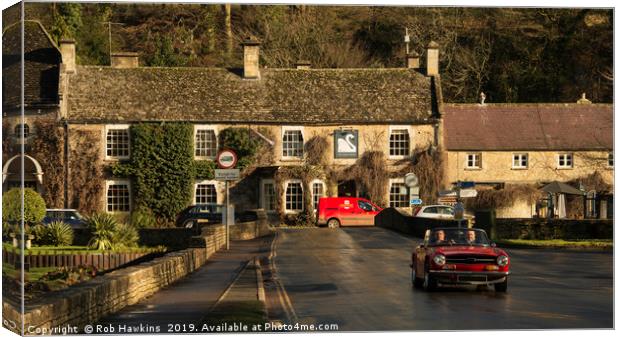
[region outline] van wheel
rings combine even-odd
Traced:
[[[336,228],[340,227],[340,221],[337,219],[333,218],[329,220],[328,219],[327,226],[329,228]]]

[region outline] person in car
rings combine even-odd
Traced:
[[[445,237],[445,232],[442,230],[440,230],[435,233],[435,244],[441,244],[446,242]]]
[[[475,231],[471,230],[468,230],[467,232],[467,236],[466,238],[467,244],[476,244],[476,236]]]

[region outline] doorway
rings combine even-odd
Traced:
[[[356,184],[354,180],[348,180],[344,181],[339,181],[338,184],[338,197],[357,197],[357,193]]]

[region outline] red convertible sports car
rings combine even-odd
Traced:
[[[417,287],[422,287],[426,290],[432,290],[443,284],[472,285],[494,285],[496,292],[507,292],[508,279],[510,264],[510,258],[504,250],[497,248],[487,237],[485,230],[469,228],[435,228],[426,232],[423,244],[417,247],[412,255],[412,282]]]

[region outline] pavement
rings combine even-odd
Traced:
[[[279,231],[275,244],[274,264],[277,269],[278,279],[286,291],[286,297],[294,309],[295,320],[303,324],[337,324],[340,331],[441,330],[483,329],[534,329],[613,328],[613,254],[609,252],[589,252],[537,249],[507,249],[511,257],[512,274],[509,279],[508,294],[497,293],[490,287],[477,287],[473,286],[446,288],[429,293],[412,287],[409,267],[411,250],[422,240],[377,227],[331,229],[288,229]]]
[[[230,250],[223,249],[214,254],[203,266],[183,279],[160,291],[148,298],[134,305],[128,306],[121,310],[100,320],[97,324],[117,326],[122,325],[147,325],[151,327],[159,327],[158,332],[164,333],[195,332],[187,330],[190,324],[199,325],[207,313],[213,310],[218,301],[245,268],[246,264],[255,257],[269,254],[272,236],[268,236],[252,240],[231,242]],[[176,330],[175,326],[180,327],[179,331],[170,331],[170,326]]]

